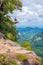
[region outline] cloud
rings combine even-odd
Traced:
[[[26,26],[24,27],[29,26],[34,26],[41,27],[39,26],[43,27],[43,5],[41,1],[39,0],[21,0],[23,4],[22,11],[18,10],[14,10],[12,16],[11,14],[12,18],[16,18],[14,17],[16,16],[19,22],[19,23],[16,25],[21,27],[24,26],[22,27]]]
[[[34,11],[29,10],[29,8],[24,6],[23,8],[22,6],[22,12],[19,11],[17,15],[17,18],[28,19],[30,20],[31,19],[38,17],[38,13]]]

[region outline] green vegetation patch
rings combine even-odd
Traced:
[[[32,49],[30,43],[31,42],[23,41],[24,42],[20,45],[25,48],[27,48],[25,49],[31,51]]]
[[[0,65],[18,65],[16,61],[13,59],[12,58],[8,59],[7,60],[7,55],[5,54],[1,54],[0,57]]]
[[[5,65],[18,65],[16,61],[14,59],[10,59],[6,61],[5,60]]]
[[[28,58],[27,57],[25,54],[17,54],[16,56],[19,61],[22,61]]]

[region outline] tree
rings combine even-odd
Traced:
[[[21,9],[22,3],[18,0],[0,0],[0,11],[3,12],[5,13],[3,14],[8,13],[8,11],[12,12],[13,10],[17,8],[17,9]]]
[[[20,9],[21,10],[22,5],[21,1],[17,0],[0,0],[0,32],[2,32],[4,34],[5,38],[8,38],[14,41],[16,41],[18,39],[16,38],[17,36],[16,37],[17,33],[16,26],[14,25],[13,27],[13,24],[10,19],[10,16],[6,15],[10,12],[11,13],[13,13],[13,10],[16,9]]]

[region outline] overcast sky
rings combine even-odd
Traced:
[[[43,0],[21,0],[22,4],[23,4],[22,9],[22,11],[17,10],[19,11],[15,10],[12,16],[14,18],[16,16],[19,22],[16,26],[19,27],[43,27]]]

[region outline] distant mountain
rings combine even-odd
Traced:
[[[39,55],[43,56],[43,31],[38,33],[31,39],[31,43],[33,44],[31,44],[34,51]]]
[[[38,31],[42,30],[40,31],[43,31],[43,28],[33,27],[28,27],[24,28],[18,28],[16,29],[20,32],[24,32],[32,30]]]
[[[39,28],[35,27],[36,28],[27,27],[25,28],[18,28],[19,33],[18,31],[19,38],[18,41],[20,43],[22,43],[22,41],[29,41],[31,44],[32,48],[38,55],[43,56],[43,52],[42,54],[43,50],[43,28]]]
[[[19,37],[18,42],[22,43],[22,41],[26,40],[24,41],[28,41],[32,43],[32,45],[33,47],[34,45],[33,50],[35,46],[36,48],[37,47],[39,43],[40,47],[42,43],[43,44],[43,28],[39,28],[35,27],[36,28],[27,27],[25,28],[17,28],[18,30],[18,35]],[[41,49],[41,51],[42,51],[42,50]],[[42,45],[42,46],[43,46],[43,45]]]
[[[28,27],[24,28],[17,28],[18,32],[19,39],[17,40],[20,42],[24,41],[23,40],[27,41],[31,41],[31,40],[35,34],[37,34],[39,32],[43,31],[43,28],[34,27],[36,28],[34,28]]]
[[[37,55],[42,57],[42,62],[43,60],[43,31],[41,32],[39,32],[35,35],[34,36],[31,40],[31,44],[32,48],[37,54]]]
[[[22,41],[29,41],[31,44],[31,48],[32,46],[33,51],[35,51],[37,55],[42,57],[42,58],[43,59],[43,32],[43,28],[39,28],[35,27],[36,28],[27,27],[25,28],[17,28],[18,32],[19,39],[18,40],[19,43],[22,43]],[[42,63],[42,65],[43,65],[43,64]]]

